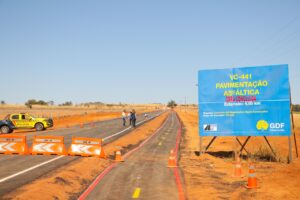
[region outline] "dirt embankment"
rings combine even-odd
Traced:
[[[234,169],[232,150],[236,148],[236,142],[233,137],[218,137],[210,148],[207,154],[198,157],[194,151],[199,151],[198,120],[197,111],[191,112],[177,112],[184,124],[184,141],[181,146],[181,154],[180,165],[183,171],[185,180],[188,199],[192,200],[205,199],[299,199],[300,195],[299,184],[300,186],[300,163],[299,159],[295,159],[293,164],[286,164],[286,160],[288,153],[288,142],[286,137],[269,137],[270,142],[275,151],[280,162],[269,162],[268,160],[272,154],[263,138],[259,137],[252,137],[246,148],[255,159],[255,165],[256,175],[258,179],[259,189],[248,190],[243,186],[247,183],[248,167],[248,162],[245,151],[242,163],[242,168],[245,178],[236,178],[232,177]],[[300,141],[300,115],[295,115],[296,137],[299,144]],[[203,137],[203,145],[206,146],[212,137]],[[296,156],[294,150],[292,155]],[[244,141],[244,137],[239,138]]]
[[[33,182],[22,187],[4,196],[4,198],[11,199],[27,200],[28,199],[75,199],[91,182],[97,175],[113,162],[112,159],[117,146],[121,146],[123,153],[140,143],[152,134],[159,128],[167,117],[168,113],[164,113],[164,114],[149,122],[135,129],[135,130],[111,143],[104,146],[105,151],[109,159],[102,159],[90,157],[88,158],[81,158],[66,166],[61,167],[54,171],[38,179]]]
[[[72,126],[84,123],[89,123],[98,121],[103,120],[116,118],[121,116],[120,112],[104,112],[100,113],[94,113],[79,115],[75,115],[63,117],[58,117],[54,118],[54,128],[66,127],[67,126]]]

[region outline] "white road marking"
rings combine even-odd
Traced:
[[[36,165],[21,171],[4,178],[0,179],[0,183],[4,182],[18,176],[33,170],[37,168],[45,165],[60,159],[66,156],[63,155],[52,159]],[[118,135],[123,133],[128,130],[132,128],[130,127],[127,128],[119,132],[104,138],[103,137],[103,141],[104,141]],[[137,123],[136,125],[138,125],[142,123],[150,120],[158,116],[159,116],[159,114],[154,117],[142,121]]]
[[[0,179],[0,183],[4,182],[15,177],[25,173],[32,170],[47,164],[59,159],[63,157],[66,157],[64,156],[60,156],[58,157],[57,157],[47,161],[34,166],[19,172],[4,178]]]

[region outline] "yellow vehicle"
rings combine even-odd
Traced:
[[[11,114],[6,117],[6,119],[10,120],[14,124],[16,129],[36,129],[36,131],[41,131],[46,129],[47,128],[53,127],[53,120],[50,118],[37,118],[30,115],[26,113],[21,113],[17,114]]]

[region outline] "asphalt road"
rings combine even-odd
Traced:
[[[166,122],[163,128],[140,149],[131,155],[122,163],[118,165],[107,174],[87,197],[86,199],[92,200],[96,199],[109,200],[130,199],[134,198],[146,200],[160,199],[167,200],[173,200],[179,198],[178,190],[175,181],[174,172],[172,168],[167,168],[167,164],[170,150],[175,147],[177,133],[179,126],[179,122],[175,113],[173,111],[168,117]]]
[[[48,156],[38,155],[34,156],[30,155],[0,155],[0,197],[7,193],[48,173],[81,157],[64,156],[66,157],[58,156]],[[27,134],[27,138],[28,146],[30,147],[32,143],[32,139],[34,135],[47,135],[64,136],[67,149],[70,146],[72,137],[73,136],[91,137],[104,138],[119,132],[127,128],[128,129],[121,134],[109,139],[104,142],[107,143],[121,137],[131,131],[131,129],[127,127],[124,128],[122,125],[122,121],[119,117],[118,119],[106,120],[95,123],[95,127],[85,126],[85,128],[73,127],[67,129],[49,130],[41,132],[35,132]],[[27,170],[38,165],[48,161],[52,161],[33,170],[29,170],[27,173],[22,173],[22,171]],[[142,122],[144,119],[143,114],[137,115],[137,123]],[[157,111],[152,113],[149,113],[149,117],[158,115],[162,111]],[[15,177],[8,178],[12,176]]]

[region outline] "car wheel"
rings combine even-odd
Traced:
[[[36,131],[40,131],[44,130],[44,125],[41,123],[37,123],[35,126]]]
[[[1,127],[1,133],[6,134],[10,132],[10,128],[7,126],[5,125]]]

